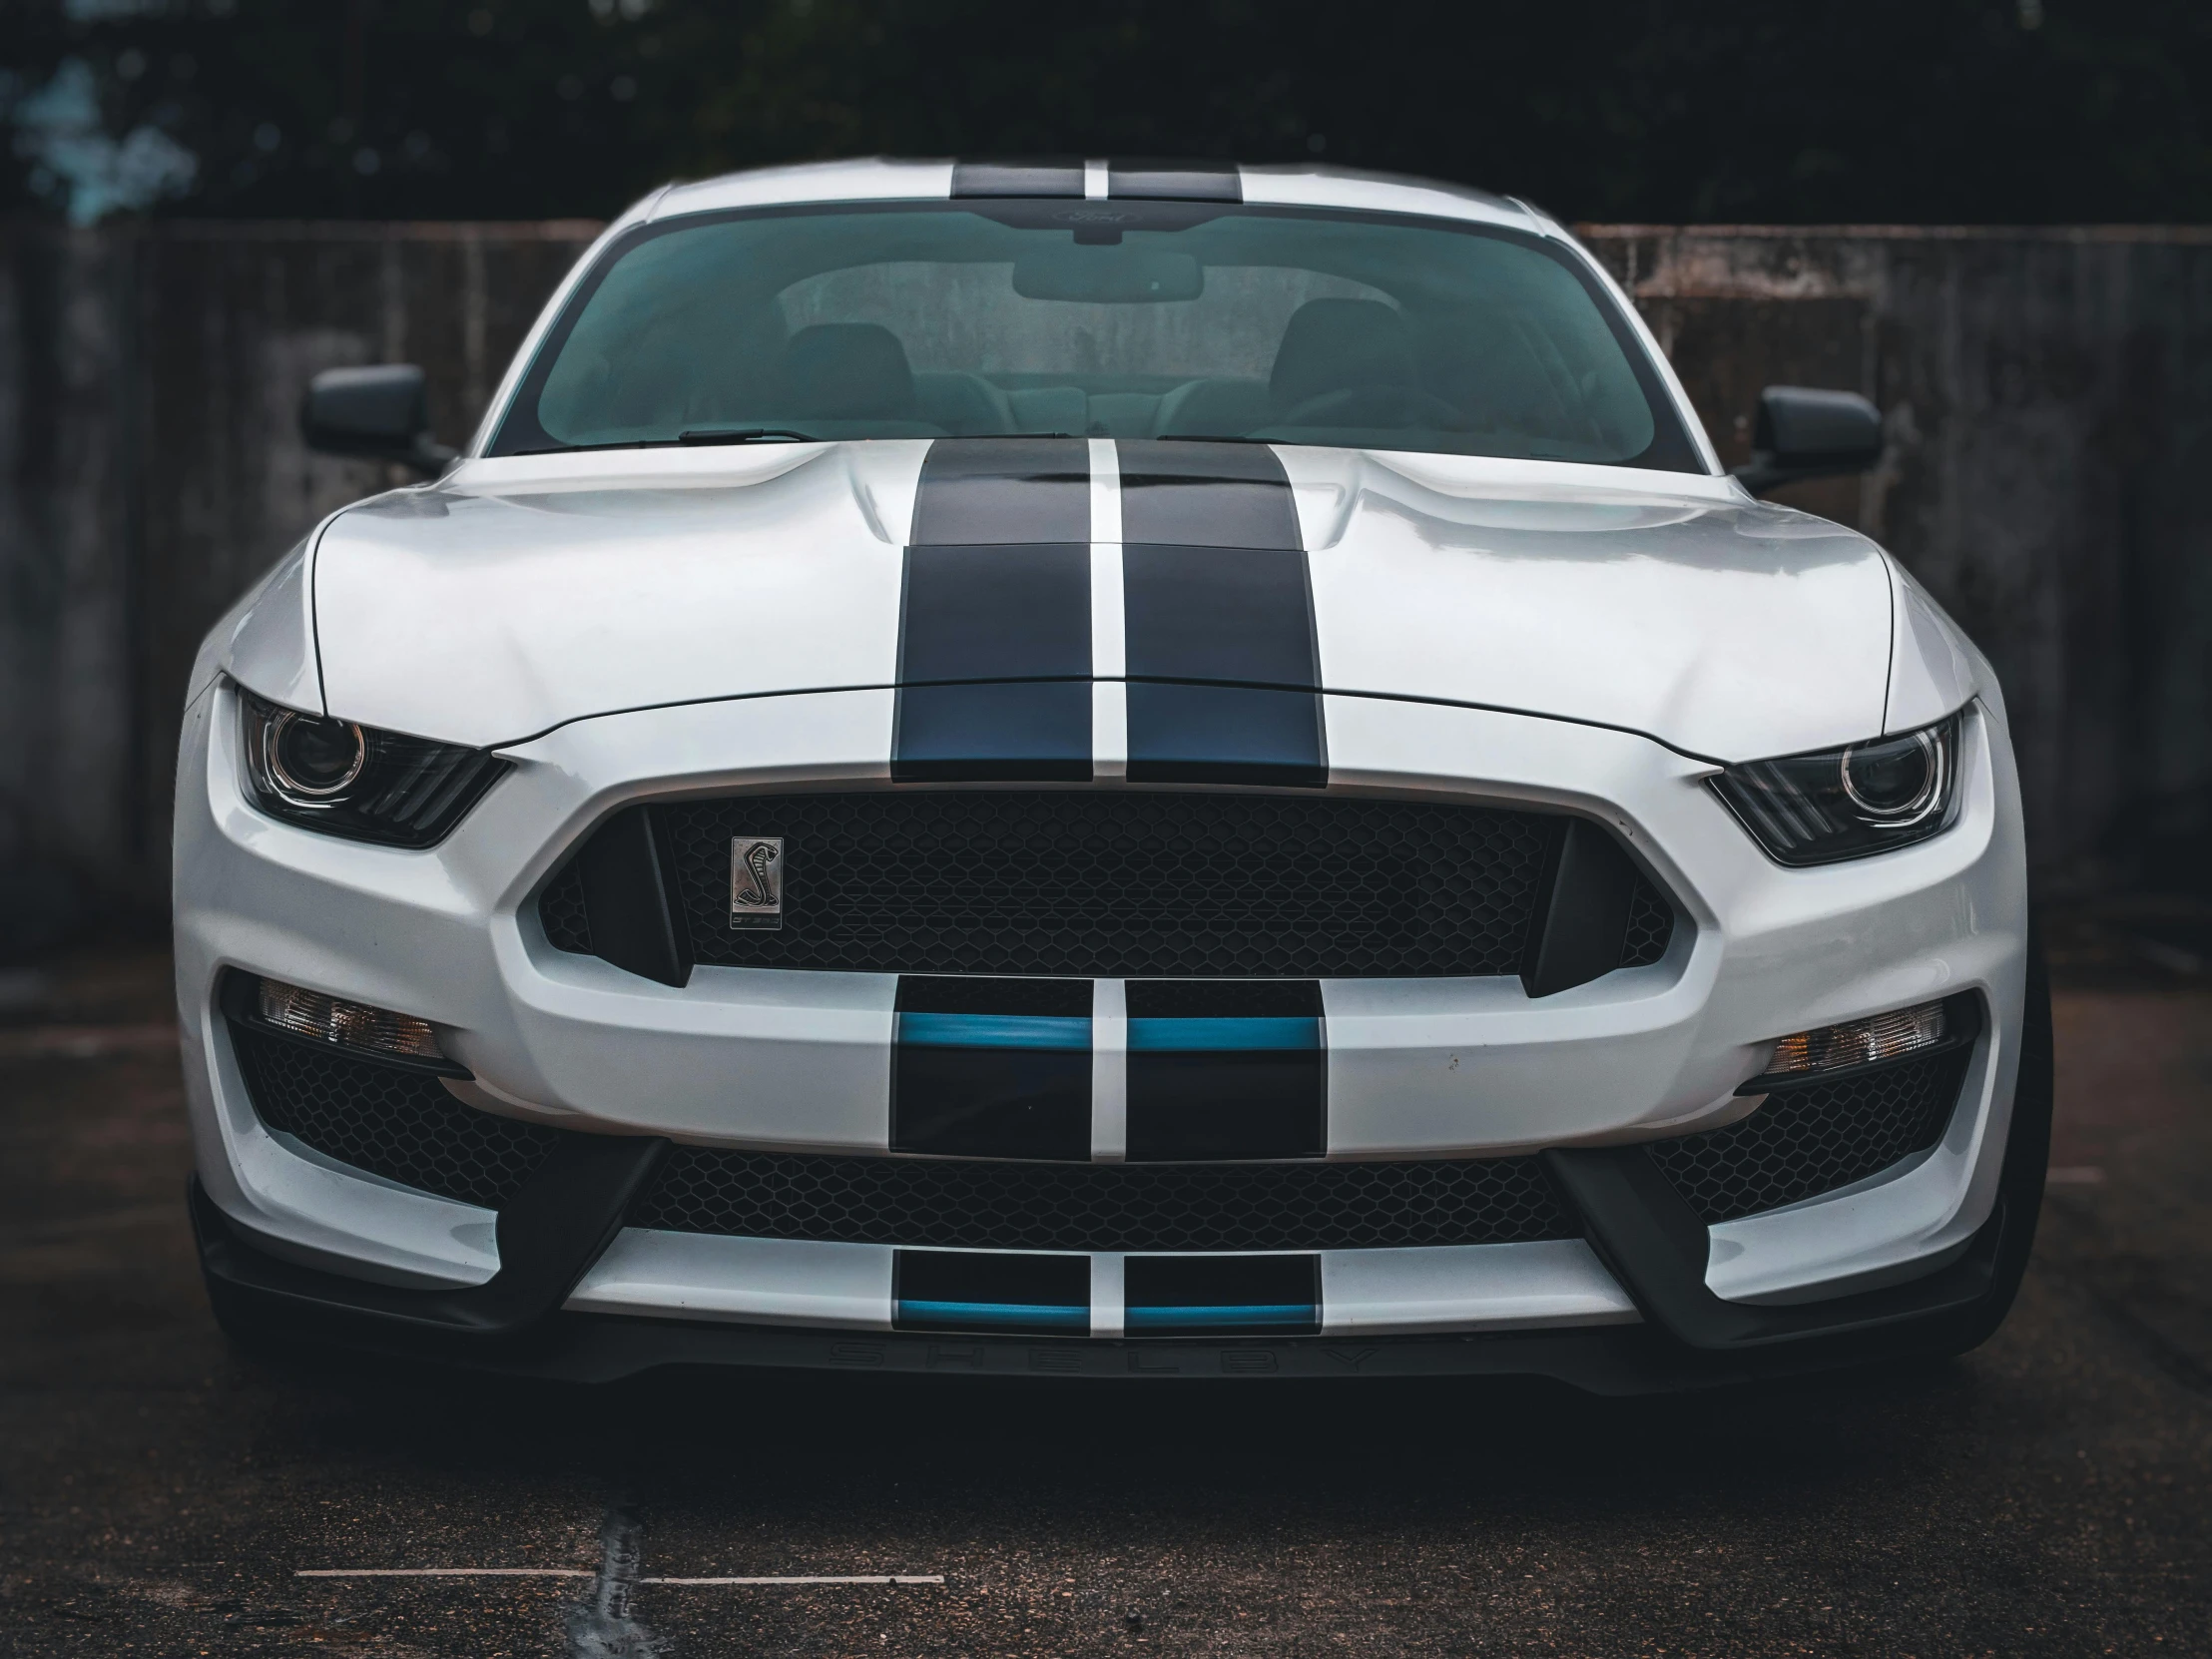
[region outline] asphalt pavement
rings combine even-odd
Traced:
[[[993,1384],[804,1375],[656,1380],[598,1392],[276,1368],[234,1355],[207,1316],[181,1202],[189,1156],[162,957],[118,950],[0,975],[0,1654],[751,1655],[1059,1654],[1963,1655],[2212,1654],[2212,980],[2189,948],[2074,973],[2058,1000],[2059,1118],[2050,1201],[2023,1297],[1995,1341],[1960,1361],[1861,1373],[1759,1392],[1621,1402],[1536,1383]]]

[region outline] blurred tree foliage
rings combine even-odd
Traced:
[[[12,114],[3,206],[43,205],[88,219],[111,205],[224,216],[523,217],[609,213],[660,181],[753,165],[860,153],[1221,155],[1259,161],[1305,159],[1441,176],[1523,194],[1570,218],[1643,221],[1979,222],[2212,220],[2212,6],[2200,0],[1810,0],[1791,5],[1699,0],[1345,5],[1344,0],[1121,0],[1080,8],[1001,0],[0,0],[0,97]]]

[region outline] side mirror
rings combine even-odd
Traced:
[[[434,441],[429,430],[423,369],[411,363],[329,369],[314,376],[301,402],[300,429],[307,447],[321,453],[383,460],[409,466],[433,476],[455,457],[456,451]]]
[[[1881,414],[1867,398],[1851,392],[1791,386],[1768,386],[1762,394],[1753,437],[1754,458],[1732,472],[1754,494],[1797,480],[1852,474],[1868,470],[1879,462],[1884,446]]]

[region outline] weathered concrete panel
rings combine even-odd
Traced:
[[[1893,450],[1875,476],[1799,487],[1797,503],[1863,527],[1894,548],[1989,652],[2004,678],[2024,761],[2034,858],[2047,885],[2203,878],[2212,802],[2212,514],[2200,487],[2212,438],[2212,231],[1586,227],[1582,234],[1637,296],[1728,460],[1746,455],[1757,389],[1771,381],[1857,387],[1886,409]],[[539,303],[597,229],[590,224],[166,224],[85,232],[0,226],[0,951],[68,896],[150,911],[162,902],[177,702],[198,636],[250,581],[325,511],[384,482],[377,467],[308,456],[295,437],[296,398],[314,370],[342,363],[418,359],[429,369],[433,421],[450,441],[469,431]]]
[[[1589,227],[1584,237],[1638,297],[1730,462],[1748,452],[1748,415],[1760,384],[1780,381],[1856,387],[1884,408],[1893,444],[1883,468],[1865,480],[1805,485],[1787,499],[1862,527],[1892,547],[1985,649],[2001,674],[2021,753],[2033,854],[2045,883],[2203,882],[2212,790],[2212,499],[2203,488],[2212,429],[2212,233],[2202,228],[1835,229]]]

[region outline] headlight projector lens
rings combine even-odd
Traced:
[[[340,794],[359,777],[366,760],[366,746],[361,727],[350,723],[316,719],[287,711],[278,715],[268,735],[268,761],[273,780],[285,794],[307,800],[325,800]]]
[[[1840,767],[1842,788],[1850,803],[1869,817],[1887,824],[1910,825],[1933,811],[1943,796],[1942,755],[1930,733],[1924,731],[1896,739],[1854,747],[1843,754]]]

